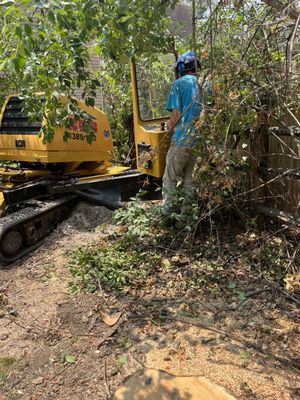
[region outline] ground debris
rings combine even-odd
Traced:
[[[33,378],[32,383],[34,385],[40,385],[44,383],[44,378],[42,377],[38,377],[34,379]]]
[[[111,313],[110,311],[106,309],[102,309],[100,312],[101,318],[104,323],[109,326],[114,326],[119,320],[122,314],[122,312],[115,312]]]
[[[197,240],[191,255],[182,247],[165,245],[155,248],[150,241],[140,243],[141,249],[130,243],[146,259],[155,252],[159,254],[142,283],[127,284],[123,290],[108,289],[99,282],[94,293],[70,292],[70,276],[67,268],[69,251],[87,245],[94,247],[108,245],[122,235],[122,229],[112,224],[110,210],[81,203],[64,223],[60,225],[38,250],[23,260],[17,262],[9,269],[0,271],[0,281],[5,283],[5,292],[0,290],[5,317],[0,319],[1,361],[15,360],[3,375],[0,392],[10,400],[55,400],[84,400],[93,399],[106,400],[126,378],[141,368],[162,369],[173,375],[202,375],[228,390],[238,399],[294,400],[299,392],[299,319],[298,292],[289,292],[283,281],[274,280],[283,269],[268,271],[269,244],[261,240],[258,234],[241,234],[236,241],[237,232],[233,231],[229,237],[220,233],[218,244],[213,238]],[[279,255],[279,268],[286,268],[278,242],[274,239],[275,259]],[[8,314],[8,310],[17,310],[17,317]],[[295,273],[296,256],[290,272]],[[256,249],[263,243],[265,247],[260,252]],[[139,271],[143,271],[143,259]]]

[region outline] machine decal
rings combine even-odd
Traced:
[[[88,135],[87,134],[79,133],[70,133],[70,131],[67,135],[68,139],[76,140],[80,140],[83,141],[88,139]],[[96,141],[96,136],[94,136],[93,139],[93,141]]]
[[[84,127],[85,120],[74,120],[73,124],[71,125],[70,130],[75,131],[85,132]],[[97,133],[97,122],[95,121],[90,121],[90,125],[91,129],[94,133]]]
[[[110,138],[110,132],[107,130],[106,129],[103,133],[104,139],[107,140]]]

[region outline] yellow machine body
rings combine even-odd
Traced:
[[[77,106],[91,117],[91,125],[95,134],[94,140],[88,144],[87,135],[83,127],[83,120],[75,120],[68,130],[68,140],[64,140],[65,128],[56,128],[52,142],[44,142],[41,132],[44,121],[36,122],[30,121],[22,112],[22,101],[17,95],[7,97],[0,115],[0,160],[24,163],[21,167],[16,168],[8,166],[0,167],[1,186],[2,190],[13,188],[21,183],[28,182],[43,178],[49,177],[54,174],[53,165],[58,166],[59,173],[66,178],[74,176],[80,179],[87,177],[92,182],[92,176],[98,179],[121,174],[130,167],[112,166],[111,160],[113,156],[113,142],[109,122],[105,114],[99,109],[86,106],[83,101],[78,101]],[[2,191],[0,191],[0,218],[4,213],[6,205]],[[67,97],[62,95],[61,101],[67,108],[68,104]]]
[[[63,139],[65,131],[64,127],[55,129],[53,140],[49,143],[44,143],[40,131],[39,123],[29,121],[26,117],[20,116],[21,111],[20,107],[21,102],[17,96],[10,96],[5,100],[0,117],[0,160],[6,160],[36,163],[67,163],[98,162],[109,161],[112,157],[113,145],[109,122],[106,116],[103,112],[96,108],[86,106],[84,102],[78,100],[78,105],[80,109],[88,114],[92,119],[92,126],[95,133],[95,137],[93,143],[89,144],[86,139],[87,134],[84,130],[82,121],[78,121],[74,120],[72,127],[68,130],[70,132],[67,142]],[[61,100],[67,107],[67,98],[62,95]]]
[[[164,172],[166,155],[171,141],[170,133],[165,128],[168,117],[148,120],[142,120],[140,116],[139,103],[138,83],[137,81],[135,64],[131,63],[131,69],[132,95],[135,143],[137,162],[137,169],[142,172],[157,178],[162,178]]]
[[[138,171],[119,165],[112,165],[113,151],[113,142],[108,120],[105,114],[97,108],[87,106],[82,100],[77,102],[78,107],[90,117],[90,125],[95,134],[92,143],[87,142],[87,134],[84,129],[85,121],[74,118],[70,115],[72,127],[67,128],[55,128],[52,142],[43,141],[43,126],[47,126],[45,120],[34,121],[27,117],[22,98],[16,95],[7,97],[0,115],[0,160],[4,161],[0,167],[0,262],[10,263],[26,254],[38,245],[66,216],[68,211],[77,198],[89,199],[113,209],[120,207],[123,200],[136,193],[140,184],[140,179],[146,174],[158,178],[163,176],[166,155],[170,141],[170,134],[164,129],[167,118],[161,118],[144,121],[140,116],[138,100],[139,96],[135,73],[132,77],[132,91],[136,153]],[[61,96],[61,102],[67,109],[69,99],[65,96]],[[36,94],[43,103],[43,94]]]
[[[83,120],[78,120],[70,115],[72,126],[68,128],[55,128],[52,142],[43,141],[43,128],[46,120],[34,121],[29,119],[24,111],[23,99],[16,95],[7,97],[0,115],[0,160],[4,161],[0,167],[0,263],[12,262],[30,251],[42,241],[57,224],[65,218],[70,208],[77,198],[82,197],[114,209],[121,206],[121,201],[136,193],[145,173],[159,179],[163,176],[166,155],[170,141],[170,135],[165,129],[166,118],[153,119],[146,121],[140,117],[138,100],[139,96],[135,70],[132,64],[132,93],[137,167],[137,171],[128,167],[112,164],[113,152],[113,142],[109,123],[105,114],[97,108],[87,106],[83,101],[77,101],[78,107],[90,117],[90,124],[95,134],[92,143],[88,142]],[[67,110],[69,99],[65,96],[61,96],[61,101]],[[42,93],[37,95],[43,100]]]

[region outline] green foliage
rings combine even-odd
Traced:
[[[139,109],[141,120],[148,120],[165,117],[169,115],[166,109],[166,97],[171,87],[171,85],[174,79],[174,69],[175,55],[171,53],[164,54],[160,53],[158,54],[154,54],[150,57],[136,57],[135,60],[138,66],[137,73],[137,77],[139,93]]]
[[[127,229],[123,237],[129,241],[133,239],[138,240],[142,240],[146,238],[150,238],[153,245],[160,239],[164,240],[164,230],[167,226],[175,228],[173,232],[168,232],[168,236],[170,241],[174,240],[173,233],[180,241],[189,234],[193,235],[198,225],[201,210],[194,195],[179,186],[173,190],[169,195],[168,208],[164,207],[161,203],[157,204],[148,204],[142,201],[143,196],[146,192],[142,191],[135,197],[130,200],[125,208],[115,211],[114,218],[118,225],[125,225]]]
[[[203,66],[200,78],[202,89],[206,78],[210,81],[213,91],[213,101],[208,106],[204,124],[199,124],[201,135],[196,151],[198,156],[197,181],[202,197],[206,199],[211,210],[230,203],[237,193],[247,193],[252,183],[249,178],[254,172],[250,168],[257,160],[252,153],[255,142],[259,136],[262,128],[277,123],[288,110],[295,112],[299,103],[297,54],[293,59],[292,72],[288,73],[287,46],[292,29],[289,18],[285,18],[279,10],[271,9],[267,4],[252,2],[247,3],[243,2],[243,6],[230,4],[221,6],[215,4],[212,10],[207,10],[204,18],[197,20],[197,42],[196,49],[202,60]]]
[[[132,346],[133,344],[130,338],[122,337],[120,337],[118,341],[118,342],[125,350],[129,350]]]
[[[117,375],[120,371],[128,362],[128,356],[125,354],[119,357],[116,364],[112,369],[111,374],[113,375]]]
[[[226,274],[223,266],[219,262],[215,261],[209,261],[205,259],[194,263],[191,267],[191,274],[189,278],[190,283],[191,287],[192,287],[198,290],[209,289],[213,290],[219,286],[221,286],[221,281],[225,278]]]
[[[1,358],[0,359],[0,385],[2,384],[9,373],[10,370],[16,360],[14,358],[10,357],[3,357]]]
[[[147,254],[147,260],[140,251],[125,247],[123,242],[105,247],[91,247],[81,248],[73,252],[70,258],[69,268],[73,278],[71,285],[71,289],[75,291],[82,289],[92,292],[98,289],[99,285],[109,289],[113,288],[119,290],[121,290],[127,286],[136,286],[142,283],[148,275],[151,270],[156,264],[158,257],[153,254]]]
[[[102,26],[103,28],[100,36],[101,42],[102,52],[111,58],[126,62],[128,56],[133,56],[139,54],[146,54],[150,55],[158,50],[168,50],[170,47],[170,42],[166,37],[168,21],[166,17],[166,11],[169,6],[174,6],[177,1],[171,0],[155,0],[149,1],[141,0],[137,0],[133,3],[128,0],[121,0],[117,1],[111,0],[105,0],[103,3]]]
[[[114,216],[114,220],[120,225],[127,225],[127,231],[124,236],[129,240],[142,238],[150,235],[153,227],[153,218],[154,220],[153,208],[150,209],[145,207],[139,195],[129,201],[126,208],[115,211]]]
[[[285,276],[286,272],[288,255],[287,254],[287,250],[283,244],[283,239],[277,237],[261,243],[249,254],[245,258],[246,261],[251,268],[257,272],[261,276],[268,279],[280,280]]]
[[[249,365],[251,356],[251,353],[247,351],[242,351],[240,354],[240,356],[243,362],[243,367],[245,367],[245,368]]]
[[[133,137],[132,103],[131,96],[131,89],[130,66],[130,62],[122,63],[117,62],[119,61],[109,60],[104,62],[104,63],[99,74],[99,80],[101,81],[102,93],[104,101],[103,104],[103,108],[109,119],[113,133],[114,143],[116,150],[113,158],[119,162],[129,162],[128,157],[130,157],[130,146],[132,145]]]
[[[51,140],[53,135],[52,124],[62,123],[63,115],[56,113],[58,94],[63,93],[70,96],[74,95],[75,89],[80,87],[83,91],[83,98],[88,105],[93,105],[97,87],[101,84],[89,66],[91,54],[96,54],[111,58],[127,64],[131,56],[145,51],[152,52],[156,49],[167,48],[166,31],[167,22],[166,9],[175,2],[171,0],[160,1],[154,0],[150,2],[143,0],[134,1],[134,8],[130,0],[106,0],[100,3],[92,0],[77,0],[60,2],[56,0],[46,0],[38,3],[32,0],[24,0],[20,3],[12,1],[2,3],[0,10],[0,26],[4,28],[0,32],[0,52],[1,96],[18,92],[28,99],[36,92],[44,92],[45,94],[49,125],[43,134],[46,141]]]
[[[228,287],[238,299],[241,303],[242,302],[246,301],[247,298],[245,292],[241,289],[238,287],[237,287],[236,283],[230,283]]]
[[[71,355],[66,355],[65,357],[65,361],[69,364],[74,364],[75,362],[75,357]]]

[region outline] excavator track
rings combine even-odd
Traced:
[[[24,205],[25,207],[0,219],[0,263],[5,264],[13,262],[38,247],[43,239],[63,220],[67,217],[77,197],[76,195],[69,195],[57,199],[40,201],[35,200]]]
[[[17,260],[38,247],[45,237],[63,220],[67,217],[73,203],[80,198],[100,204],[113,210],[122,206],[122,202],[128,197],[125,190],[128,185],[135,195],[144,174],[134,171],[126,171],[114,176],[104,176],[98,175],[85,177],[73,178],[57,181],[51,178],[43,177],[10,187],[5,186],[0,189],[5,207],[2,212],[7,214],[0,219],[0,265],[8,264]]]

